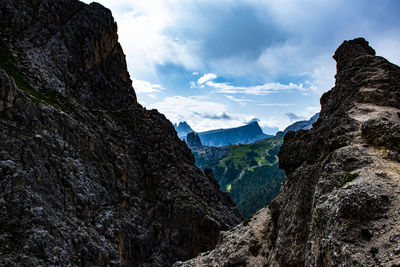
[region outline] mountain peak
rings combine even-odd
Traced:
[[[250,122],[247,124],[243,126],[254,126],[261,129],[261,127],[259,125],[258,121],[254,121]]]
[[[178,127],[181,127],[190,128],[189,124],[185,121],[181,122],[179,122]]]
[[[348,64],[353,64],[355,59],[360,56],[365,55],[373,56],[375,55],[375,51],[364,38],[356,38],[356,39],[345,41],[341,44],[335,52],[334,56],[333,57],[337,62],[337,67],[338,69],[343,68]]]
[[[221,146],[232,145],[240,143],[244,144],[251,143],[264,138],[269,137],[269,136],[264,134],[262,130],[257,121],[253,121],[248,124],[241,126],[232,128],[212,130],[204,132],[199,133],[199,135],[203,145],[210,146]]]
[[[246,123],[244,124],[248,125],[253,123],[257,123],[257,125],[260,120],[257,118],[253,118],[253,119]]]
[[[349,58],[353,58],[358,56],[359,55],[363,54],[372,55],[376,55],[376,53],[374,49],[370,46],[369,47],[369,42],[367,41],[363,38],[356,38],[352,40],[347,40],[342,43],[337,49],[334,54],[333,58],[337,61],[344,57]]]
[[[174,126],[175,129],[177,133],[180,138],[185,139],[188,133],[194,132],[194,131],[186,121],[182,121],[184,122],[175,123]]]

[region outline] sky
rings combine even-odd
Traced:
[[[157,109],[173,123],[185,121],[196,131],[202,131],[240,126],[256,118],[265,133],[272,134],[299,120],[308,119],[320,110],[319,100],[322,94],[334,86],[335,62],[332,58],[335,50],[343,41],[359,37],[366,38],[379,55],[396,64],[400,64],[400,1],[391,0],[239,0],[97,0],[111,10],[118,25],[119,40],[126,55],[128,68],[139,103],[148,109]]]

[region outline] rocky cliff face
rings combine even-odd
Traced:
[[[194,158],[184,142],[179,140],[171,123],[155,110],[145,110],[137,102],[126,67],[125,57],[118,42],[117,28],[110,11],[95,3],[87,5],[75,0],[5,0],[0,3],[0,184],[0,266],[119,266],[167,266],[178,260],[187,259],[215,246],[220,230],[226,230],[240,221],[240,216],[230,196],[221,192],[212,174],[205,174],[194,165]]]
[[[192,133],[187,134],[186,141],[189,148],[201,147],[202,145],[200,138],[198,134],[194,132],[190,132]]]
[[[223,234],[216,249],[186,263],[179,263],[175,266],[265,266],[396,266],[400,265],[400,160],[399,156],[400,126],[400,68],[390,63],[384,58],[375,56],[375,52],[364,39],[359,38],[342,44],[335,53],[334,58],[337,62],[336,86],[321,97],[322,110],[319,119],[311,130],[302,130],[286,134],[279,155],[280,167],[285,170],[287,176],[280,193],[270,205],[257,213],[252,219]]]
[[[184,122],[179,122],[179,124],[174,124],[174,127],[178,135],[181,139],[185,139],[189,133],[194,132],[194,131],[189,125],[186,121],[182,121]]]

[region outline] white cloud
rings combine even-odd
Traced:
[[[225,97],[232,101],[233,101],[237,103],[241,106],[242,106],[242,107],[246,105],[246,103],[251,102],[255,102],[255,100],[244,98],[236,98],[233,96],[229,95],[225,95]]]
[[[215,89],[217,93],[243,94],[256,95],[265,95],[284,90],[292,90],[294,89],[303,91],[307,89],[304,88],[302,83],[298,84],[290,83],[286,85],[278,82],[267,83],[260,85],[244,87],[246,86],[235,86],[228,83],[217,83],[210,80],[205,83],[206,85]]]
[[[308,92],[313,93],[319,95],[331,89],[334,85],[334,76],[336,71],[335,64],[329,64],[329,61],[324,61],[327,63],[323,63],[323,59],[320,59],[320,63],[318,63],[318,66],[314,68],[310,76],[311,81],[307,80],[305,82],[306,86],[311,90]]]
[[[177,95],[175,96],[167,97],[158,102],[152,104],[147,108],[153,108],[157,109],[167,117],[171,122],[176,123],[182,121],[187,121],[194,130],[200,132],[215,129],[236,127],[244,125],[244,122],[249,121],[255,117],[254,114],[240,114],[228,112],[228,106],[217,102],[211,101],[208,97],[200,96],[183,96]],[[282,131],[285,128],[291,123],[287,116],[283,114],[277,117],[270,114],[259,116],[259,125],[263,128],[273,128],[275,127]],[[309,106],[295,113],[300,116],[308,119],[321,109],[319,106]],[[290,106],[293,104],[281,104],[286,106]]]
[[[263,69],[265,69],[269,76],[276,77],[289,70],[291,71],[299,69],[305,66],[303,65],[298,65],[296,58],[299,58],[299,55],[301,55],[299,44],[285,44],[283,45],[278,45],[266,48],[262,53],[258,59],[257,64]]]
[[[134,79],[133,78],[132,83],[136,93],[145,93],[149,94],[154,93],[158,93],[165,89],[162,85],[158,84],[154,84],[150,82]],[[148,96],[152,97],[151,95]]]
[[[301,91],[312,90],[313,84],[309,83],[310,88],[305,88],[302,83],[298,84],[292,83],[287,84],[283,84],[278,82],[272,82],[254,86],[235,86],[225,82],[213,82],[218,76],[213,73],[207,73],[198,79],[197,83],[202,89],[204,85],[206,85],[212,88],[216,89],[216,93],[242,94],[259,95],[265,95],[276,92],[284,90],[291,90],[295,89]],[[246,100],[236,101],[240,99],[229,96],[227,98],[233,101],[240,102],[246,102]],[[192,88],[193,83],[190,87]]]
[[[190,81],[189,84],[190,88],[193,88],[191,89],[196,88],[196,83],[194,81]]]
[[[329,89],[334,85],[335,63],[331,56],[343,40],[364,36],[376,50],[378,55],[383,55],[393,62],[399,64],[400,60],[398,20],[395,11],[399,5],[393,0],[384,5],[378,1],[354,1],[350,6],[346,1],[292,0],[271,1],[247,0],[195,0],[191,1],[173,0],[96,0],[111,9],[118,24],[118,32],[127,60],[129,71],[137,80],[152,81],[164,81],[159,66],[164,66],[168,69],[167,63],[175,64],[185,69],[188,79],[177,85],[184,84],[193,88],[203,88],[208,86],[214,93],[233,94],[227,98],[237,103],[230,103],[230,113],[242,113],[239,108],[247,102],[236,94],[267,95],[256,99],[265,100],[266,104],[246,105],[246,112],[255,112],[251,117],[258,116],[261,120],[260,124],[265,123],[263,119],[275,116],[275,121],[268,120],[268,126],[277,126],[281,129],[290,123],[284,113],[290,111],[307,118],[313,115],[320,107],[310,107],[318,104],[318,96]],[[266,30],[271,42],[262,43],[259,50],[251,56],[245,53],[222,53],[217,56],[212,52],[213,46],[205,47],[204,44],[209,35],[223,37],[222,31],[228,30],[229,24],[224,27],[216,27],[215,21],[210,18],[209,14],[228,15],[236,7],[251,7],[258,11],[253,14],[261,20],[265,20]],[[194,105],[198,104],[197,111],[203,109],[212,114],[220,114],[227,111],[228,107],[221,108],[217,102],[220,97],[212,101],[205,99],[185,97],[178,99],[174,96],[172,100],[188,101]],[[146,103],[150,106],[153,98],[164,89],[152,83],[140,85],[134,84],[137,93],[147,93]],[[272,114],[257,114],[254,107],[258,105],[277,108],[267,108]],[[217,74],[225,78],[231,77],[241,85],[224,82],[216,82]],[[222,127],[218,124],[206,125],[206,121],[200,120],[200,128]],[[181,93],[181,87],[175,91],[172,87],[162,92],[171,95]],[[245,81],[260,81],[256,86],[242,86]],[[168,77],[168,84],[181,80]],[[285,101],[278,95],[281,91],[285,91]],[[178,110],[173,114],[185,114],[185,110]],[[206,104],[210,104],[216,111],[209,110]],[[234,29],[234,33],[240,35],[240,29]],[[269,31],[270,25],[277,32]],[[244,51],[249,43],[244,42]],[[207,73],[200,78],[199,73]],[[281,104],[279,100],[289,102]]]
[[[274,118],[260,118],[258,124],[259,124],[261,128],[268,127],[275,127],[279,128],[279,126],[282,127],[280,121]]]
[[[236,98],[233,96],[229,95],[225,95],[225,97],[232,101],[239,103],[248,102],[255,102],[255,100],[243,98]]]
[[[299,112],[299,116],[301,116],[305,118],[306,118],[306,120],[310,119],[312,116],[319,112],[320,112],[320,106],[310,106],[306,107],[302,112]]]
[[[228,112],[226,105],[209,100],[207,97],[199,96],[193,96],[187,97],[178,95],[176,96],[166,97],[164,99],[149,106],[149,108],[153,108],[158,109],[161,113],[165,114],[168,119],[175,123],[182,121],[187,121],[188,123],[194,130],[199,132],[209,130],[221,128],[228,128],[242,126],[244,121],[248,121],[255,117],[253,115],[243,114],[232,114]]]
[[[150,79],[145,76],[154,71],[154,65],[169,62],[178,63],[193,70],[198,70],[205,65],[210,65],[212,70],[224,76],[229,73],[243,76],[254,74],[269,77],[273,75],[281,76],[305,72],[311,72],[322,65],[313,59],[324,53],[328,53],[329,58],[342,40],[356,37],[362,35],[375,40],[382,53],[391,50],[386,56],[398,63],[399,59],[395,44],[399,43],[398,31],[395,23],[388,24],[388,17],[384,11],[391,9],[389,4],[383,5],[377,2],[369,1],[356,1],[350,5],[344,0],[331,1],[301,0],[264,1],[254,0],[221,1],[201,0],[186,1],[176,0],[97,0],[102,4],[111,9],[119,27],[119,35],[130,66],[130,70],[141,79]],[[265,25],[273,24],[282,35],[283,44],[265,45],[265,49],[259,58],[251,58],[238,54],[231,57],[206,58],[199,56],[204,51],[201,42],[205,40],[189,41],[196,40],[196,34],[203,31],[212,33],[216,29],[204,11],[208,8],[220,9],[225,14],[229,13],[229,8],[242,5],[257,9],[261,21],[265,20]],[[202,26],[189,28],[194,31],[184,32],[187,28],[184,22]],[[92,0],[83,0],[88,4]]]
[[[257,105],[262,106],[280,107],[286,107],[293,106],[296,104],[290,103],[262,103]]]
[[[305,118],[297,115],[291,112],[287,112],[289,113],[286,113],[286,115],[290,120],[292,122],[302,120],[306,119]]]
[[[150,108],[155,108],[166,115],[171,120],[175,122],[182,121],[187,113],[191,116],[195,113],[221,113],[226,112],[227,107],[223,104],[207,100],[207,97],[199,96],[192,96],[188,97],[177,95],[164,98],[163,100],[153,104]]]
[[[217,78],[217,75],[213,73],[208,73],[206,74],[205,74],[201,77],[198,79],[197,84],[199,84],[200,85],[210,81]]]
[[[400,30],[396,30],[384,35],[380,38],[371,43],[371,46],[376,49],[378,55],[380,55],[384,57],[394,64],[400,65],[400,39],[398,38],[400,35]]]
[[[172,63],[181,65],[189,69],[200,69],[202,66],[202,60],[193,51],[199,45],[195,42],[168,35],[166,29],[177,25],[177,21],[182,14],[181,12],[183,7],[178,8],[178,3],[173,0],[166,1],[156,0],[137,1],[115,0],[97,0],[103,5],[111,9],[115,20],[117,20],[119,40],[127,57],[128,68],[132,76],[141,79],[152,79],[156,78],[156,66],[168,63]],[[83,1],[89,3],[93,1],[87,0]]]

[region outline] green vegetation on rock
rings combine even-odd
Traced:
[[[16,60],[7,46],[4,41],[0,40],[0,68],[7,72],[7,74],[13,78],[18,88],[24,91],[34,98],[40,101],[55,107],[58,108],[56,104],[56,98],[64,98],[59,93],[53,92],[40,92],[32,88],[29,83],[25,79],[23,74],[17,69],[16,64]]]
[[[274,138],[267,138],[254,143],[244,145],[242,144],[219,148],[204,147],[192,150],[196,160],[196,165],[203,169],[208,168],[212,169],[214,175],[220,186],[221,190],[230,192],[240,211],[244,217],[248,217],[255,212],[270,203],[279,192],[281,184],[285,176],[284,171],[279,169],[277,155],[284,138],[278,137]]]
[[[339,182],[338,187],[342,187],[349,182],[350,182],[359,177],[359,173],[346,173],[341,179]]]

